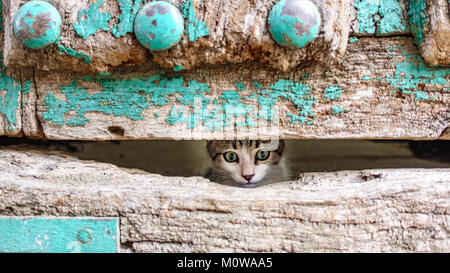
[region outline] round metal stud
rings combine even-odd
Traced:
[[[33,49],[39,49],[54,43],[58,38],[61,32],[61,24],[62,22],[61,17],[57,9],[48,2],[40,1],[31,1],[23,5],[16,14],[13,21],[13,30],[16,37],[26,46]]]
[[[152,51],[165,50],[179,43],[182,37],[184,30],[184,20],[180,12],[176,7],[169,3],[161,1],[155,1],[147,4],[139,11],[136,17],[134,29],[136,37],[142,45]]]
[[[77,234],[77,238],[80,243],[84,244],[88,244],[92,239],[92,232],[88,229],[81,229]]]
[[[321,24],[321,16],[315,4],[308,0],[282,0],[276,4],[271,11],[268,18],[269,30],[273,39],[280,45],[290,48],[301,48],[316,38]]]

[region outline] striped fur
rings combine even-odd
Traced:
[[[271,140],[267,141],[253,140],[231,140],[227,141],[208,141],[207,146],[208,153],[212,161],[212,165],[206,177],[213,181],[228,185],[234,185],[246,187],[253,187],[259,185],[288,180],[289,178],[289,173],[282,156],[285,144],[283,140]],[[237,154],[238,158],[237,162],[227,162],[224,157],[225,152],[233,152]],[[265,160],[257,160],[256,153],[261,150],[268,151],[271,155]]]

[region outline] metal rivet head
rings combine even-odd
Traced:
[[[301,48],[316,38],[321,24],[321,16],[315,4],[308,0],[282,0],[275,5],[271,11],[268,19],[269,31],[272,37],[279,45],[291,48]]]
[[[58,38],[61,32],[61,24],[62,22],[61,17],[57,9],[48,2],[40,1],[31,1],[23,5],[16,14],[13,21],[13,30],[16,37],[26,46],[33,49],[39,49],[54,43]]]
[[[150,50],[156,51],[157,50],[165,50],[179,43],[184,31],[184,20],[180,12],[176,7],[169,3],[160,1],[155,1],[147,4],[139,11],[136,17],[134,29],[136,37],[142,45]]]
[[[81,242],[83,244],[88,244],[92,239],[92,232],[88,229],[81,229],[77,234],[77,238],[79,242]]]

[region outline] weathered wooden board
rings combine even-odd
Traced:
[[[200,177],[183,178],[154,175],[137,170],[120,169],[113,165],[80,160],[59,154],[22,149],[1,149],[0,157],[0,215],[18,216],[25,215],[120,217],[120,228],[121,242],[124,251],[141,252],[450,252],[450,169],[420,169],[345,171],[333,173],[304,173],[296,181],[280,183],[253,189],[234,188],[213,183]]]
[[[98,3],[87,0],[79,1],[60,0],[53,3],[59,8],[65,19],[64,33],[58,45],[43,50],[35,51],[24,48],[12,35],[10,25],[6,25],[9,54],[5,52],[8,66],[15,67],[32,66],[37,69],[49,70],[90,71],[105,72],[123,64],[136,65],[151,60],[169,69],[181,64],[185,70],[203,63],[213,64],[224,63],[239,63],[244,61],[255,60],[283,70],[289,69],[304,61],[330,56],[339,58],[346,49],[348,31],[357,36],[389,36],[410,33],[408,12],[412,12],[407,0],[372,0],[330,1],[326,3],[320,0],[316,1],[324,20],[322,33],[319,39],[326,41],[329,45],[320,46],[320,42],[316,42],[304,50],[287,50],[277,47],[269,36],[266,23],[268,14],[275,1],[250,2],[245,0],[213,1],[175,1],[174,4],[185,8],[186,12],[196,16],[197,23],[186,21],[186,27],[201,33],[204,26],[203,36],[187,36],[178,47],[169,51],[154,53],[150,53],[137,43],[132,31],[133,26],[132,19],[138,9],[145,1],[139,0],[129,0],[119,3],[114,0],[108,0]],[[6,22],[10,21],[11,17],[25,1],[7,1]],[[90,31],[77,33],[75,26],[80,24],[79,12],[91,18],[83,26]],[[87,35],[85,40],[81,35]]]
[[[377,37],[399,35],[407,35],[411,34],[415,36],[416,44],[420,48],[420,52],[426,63],[431,66],[450,66],[450,10],[448,1],[444,0],[352,0],[351,19],[352,30],[350,42],[361,36]]]
[[[146,62],[146,65],[131,68],[123,65],[115,73],[85,74],[90,68],[83,66],[79,58],[65,54],[52,54],[59,50],[48,48],[37,52],[17,52],[18,58],[25,58],[16,66],[2,67],[0,73],[0,135],[42,137],[57,139],[86,139],[90,140],[178,138],[189,139],[229,138],[264,138],[280,136],[284,138],[384,138],[407,139],[450,139],[449,118],[449,69],[425,67],[409,37],[393,38],[376,38],[372,37],[406,34],[410,31],[402,27],[406,19],[405,10],[411,13],[414,7],[400,0],[384,1],[359,0],[351,3],[353,33],[346,56],[336,64],[331,65],[325,61],[301,65],[291,72],[282,73],[254,62],[231,65],[245,60],[225,60],[226,66],[203,67],[192,71],[172,72],[174,62],[166,72],[149,61],[147,52],[143,62],[124,61],[131,65]],[[98,50],[91,47],[104,41],[105,46],[115,47],[98,53],[104,57],[119,56],[126,58],[140,58],[138,53],[129,49],[138,47],[131,32],[117,39],[113,33],[118,19],[111,19],[109,31],[97,31],[85,40],[78,36],[71,25],[66,28],[61,41],[72,44],[77,41],[92,52]],[[226,14],[218,12],[221,28],[216,27],[209,37],[201,37],[192,42],[185,39],[193,53],[205,52],[205,42],[215,38],[214,47],[219,49],[218,41],[239,41],[244,45],[252,40],[247,35],[243,42],[236,37],[253,31],[238,31],[228,36],[225,30],[242,27],[242,22],[227,19]],[[58,6],[72,24],[78,20],[78,11],[91,5],[80,6],[84,1],[70,1],[65,5]],[[92,8],[93,16],[99,12],[121,13],[120,5],[112,1],[97,2],[99,10]],[[213,16],[204,10],[214,9],[195,0],[194,8],[199,19]],[[5,22],[24,1],[5,1]],[[240,59],[246,51],[235,43],[227,42],[220,46],[238,48],[239,52],[222,52],[211,60],[222,54],[229,54]],[[32,54],[41,57],[34,68],[18,68],[33,59]],[[20,46],[16,47],[11,36],[4,48],[26,50]],[[427,12],[433,7],[435,12],[439,11],[431,4],[418,11]],[[223,8],[232,9],[233,5],[222,0]],[[73,75],[73,68],[84,71],[83,75]],[[244,6],[252,10],[262,5],[251,6],[247,0]],[[277,61],[284,59],[279,55],[266,56]],[[342,0],[331,3],[344,7]],[[38,70],[59,69],[53,73]],[[272,2],[266,1],[265,13]],[[341,51],[343,44],[335,44]],[[120,62],[108,67],[119,66]],[[65,69],[61,64],[69,65]]]
[[[420,52],[427,64],[430,65],[437,66],[450,65],[450,3],[446,0],[410,0],[409,16],[412,33],[415,35],[416,43],[420,48]]]
[[[133,33],[133,24],[136,13],[146,0],[101,0],[97,1],[87,0],[53,0],[52,4],[57,8],[64,19],[62,36],[56,44],[40,50],[28,49],[15,38],[12,29],[12,18],[25,0],[4,0],[5,38],[4,56],[6,67],[32,67],[39,70],[108,72],[121,66],[139,65],[149,61],[170,69],[181,66],[185,70],[207,64],[241,63],[248,61],[259,62],[269,67],[286,71],[314,60],[332,59],[342,55],[345,51],[350,29],[350,2],[339,0],[314,0],[322,16],[322,23],[319,35],[312,43],[301,49],[287,49],[276,44],[271,38],[267,24],[267,17],[276,0],[226,0],[222,1],[208,0],[174,0],[170,2],[179,8],[185,18],[186,33],[179,44],[169,50],[158,52],[150,52],[139,44]]]
[[[37,94],[33,78],[33,68],[25,68],[15,71],[15,75],[9,75],[3,61],[3,56],[0,61],[0,135],[13,136],[21,136],[42,137],[42,129],[36,115],[36,108]],[[1,12],[3,8],[3,2],[0,2],[0,52],[3,52],[3,44],[4,39],[3,26],[4,21]]]
[[[171,138],[176,139],[257,138],[281,137],[286,139],[305,138],[380,138],[403,139],[449,139],[448,133],[444,133],[449,126],[450,108],[450,98],[449,89],[450,69],[426,68],[411,37],[376,38],[362,38],[351,44],[347,51],[346,56],[338,66],[328,66],[323,63],[318,63],[290,73],[282,73],[252,64],[233,66],[211,67],[184,72],[169,72],[153,70],[144,74],[138,71],[133,75],[101,75],[89,77],[61,73],[51,74],[36,72],[35,77],[38,95],[37,109],[45,137],[52,139],[83,139],[90,140]]]
[[[36,115],[37,92],[33,80],[33,71],[30,69],[25,69],[18,71],[15,76],[8,76],[2,62],[0,62],[0,135],[13,136],[29,136],[35,138],[42,138],[42,129]]]

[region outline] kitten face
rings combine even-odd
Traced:
[[[280,181],[286,177],[287,173],[286,169],[281,161],[281,157],[284,149],[284,141],[280,140],[264,141],[241,141],[208,141],[207,148],[210,156],[213,162],[213,167],[210,171],[209,178],[214,181],[225,184],[233,185],[237,185],[245,187],[253,187],[263,182],[271,182]]]

